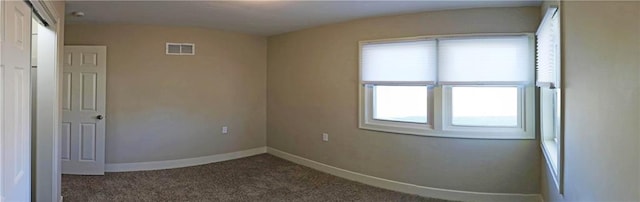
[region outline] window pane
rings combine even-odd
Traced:
[[[518,87],[452,87],[452,125],[465,126],[499,126],[510,127],[518,125]]]
[[[427,123],[427,86],[380,86],[378,85],[374,87],[374,119],[418,123]]]
[[[544,140],[549,140],[553,141],[555,138],[555,117],[554,108],[555,110],[554,101],[554,94],[553,89],[544,88],[540,88],[540,117],[541,133]]]

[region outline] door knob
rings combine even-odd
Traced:
[[[104,116],[102,115],[98,115],[97,114],[96,119],[101,120],[105,119],[104,118]]]

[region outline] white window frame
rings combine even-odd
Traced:
[[[480,85],[442,85],[443,93],[443,103],[444,107],[443,114],[443,130],[457,131],[474,132],[508,133],[524,133],[525,129],[526,109],[525,99],[531,96],[525,96],[526,86],[522,85]],[[452,112],[453,107],[452,90],[450,90],[455,87],[510,87],[518,89],[518,120],[516,126],[476,126],[454,125]]]
[[[548,165],[555,178],[559,177],[561,161],[560,149],[562,144],[561,127],[561,106],[560,89],[553,89],[543,88],[541,90],[540,102],[541,108],[540,116],[541,120],[541,146]],[[552,119],[552,124],[549,129],[545,128],[543,119],[548,118]],[[545,113],[545,105],[549,105],[551,114]],[[548,91],[551,96],[548,100],[545,95],[546,93],[542,91]],[[554,178],[556,185],[559,189],[559,180]]]
[[[433,130],[433,121],[434,123],[433,114],[434,105],[433,92],[433,84],[426,83],[402,82],[387,83],[383,82],[376,83],[362,83],[360,89],[361,93],[360,100],[361,106],[360,115],[361,119],[360,124],[360,128],[379,131],[404,134],[421,135]],[[375,119],[374,116],[374,88],[376,85],[385,86],[427,86],[427,123],[417,123]]]
[[[564,182],[564,152],[563,113],[563,107],[561,85],[561,49],[561,34],[556,37],[557,44],[555,49],[556,53],[556,77],[558,83],[555,86],[544,83],[539,84],[540,90],[540,143],[542,152],[549,170],[550,170],[555,185],[558,190],[559,194],[564,195],[564,190],[563,186]],[[541,28],[543,26],[554,17],[557,19],[558,27],[561,27],[560,12],[558,6],[550,6],[547,10],[541,24]],[[550,122],[543,119],[551,118],[553,119],[551,128],[549,130],[545,124]],[[548,99],[543,95],[544,91],[551,91],[552,97]],[[545,113],[545,105],[551,105],[551,114]]]
[[[561,93],[559,88],[555,88],[553,89],[541,89],[540,103],[541,113],[540,111],[541,143],[541,148],[549,170],[550,170],[555,184],[560,194],[563,194],[563,181],[564,165],[563,139],[562,126],[562,116]],[[550,117],[553,119],[550,134],[545,130],[544,119]],[[553,95],[551,101],[547,101],[542,94],[542,90],[551,90]],[[547,115],[543,110],[545,105],[551,105],[551,115]]]
[[[359,64],[359,81],[358,85],[359,93],[359,128],[369,130],[412,135],[457,138],[480,139],[535,139],[535,123],[536,119],[535,112],[535,86],[533,82],[525,84],[519,83],[474,83],[457,85],[457,84],[438,85],[437,83],[421,82],[403,82],[399,81],[389,82],[363,82],[362,77],[362,66]],[[450,102],[451,97],[449,88],[453,86],[515,86],[519,87],[519,127],[468,126],[454,126],[450,124]],[[415,85],[428,86],[428,111],[427,124],[394,121],[378,120],[373,118],[373,85],[417,86]],[[533,33],[497,33],[493,34],[470,34],[423,36],[363,41],[359,41],[359,59],[362,60],[362,46],[370,43],[393,42],[399,42],[411,40],[418,40],[460,37],[510,36],[520,36],[527,35],[530,39],[529,43],[531,54],[535,53],[535,42]],[[530,63],[529,71],[535,72],[535,58],[531,55],[529,65]]]

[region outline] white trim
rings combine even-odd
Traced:
[[[538,28],[535,34],[537,35],[541,32],[542,28],[547,23],[556,15],[558,10],[558,6],[553,5],[548,7]]]
[[[413,41],[437,39],[450,38],[472,37],[476,38],[481,37],[492,37],[515,36],[532,35],[536,33],[528,32],[513,32],[509,33],[479,33],[457,34],[451,34],[429,35],[423,35],[406,37],[390,38],[381,39],[365,40],[359,41],[359,45],[380,43],[391,42],[396,42]]]
[[[465,85],[486,86],[498,86],[502,85],[521,86],[526,86],[531,85],[531,82],[525,81],[465,81],[461,82],[455,81],[439,81],[438,84],[442,86],[445,85]]]
[[[552,177],[557,189],[560,190],[560,185],[558,167],[557,167],[559,162],[557,158],[558,154],[558,148],[552,144],[547,143],[547,141],[543,140],[541,144],[542,152],[544,156],[547,167],[552,175]]]
[[[206,164],[230,160],[252,156],[268,152],[266,147],[259,147],[251,149],[233,152],[207,156],[183,159],[162,161],[143,162],[131,163],[121,163],[105,164],[105,172],[123,172],[136,171],[157,170],[177,168],[193,166]]]
[[[62,92],[61,86],[63,71],[63,66],[60,59],[64,54],[63,52],[64,48],[64,38],[64,23],[62,20],[62,23],[57,23],[54,29],[52,25],[51,29],[55,31],[56,38],[55,45],[55,75],[52,80],[55,85],[55,100],[53,104],[57,107],[53,111],[52,119],[55,124],[53,134],[53,159],[55,159],[52,164],[52,185],[53,199],[59,198],[61,202],[64,200],[61,192],[62,188],[62,177],[61,148],[62,140],[60,135],[61,133],[61,122],[62,114],[60,105],[62,98],[63,90]],[[57,14],[64,13],[64,9],[61,11],[52,6],[52,10],[56,11],[56,21],[61,22],[61,17]]]
[[[364,85],[374,84],[377,85],[398,85],[419,86],[430,86],[438,84],[434,81],[362,81],[361,84]]]
[[[34,200],[53,201],[59,198],[60,192],[60,161],[60,152],[59,148],[61,143],[60,134],[60,118],[61,114],[60,107],[61,90],[60,85],[60,76],[62,71],[62,67],[59,62],[60,50],[60,44],[59,44],[61,24],[50,24],[48,27],[38,24],[38,41],[37,56],[38,54],[37,69],[37,106],[33,109],[37,111],[37,123],[35,135],[38,137],[35,142],[38,148],[35,156],[39,164],[44,165],[50,164],[52,167],[44,166],[37,166],[36,170],[36,178],[34,182],[36,195]]]
[[[4,134],[4,118],[5,120],[4,113],[4,87],[3,82],[0,82],[0,145],[5,145],[3,144]],[[4,14],[5,16],[4,7],[5,1],[0,1],[0,29],[3,31],[0,31],[0,60],[2,57],[2,47],[4,40]],[[4,179],[4,175],[3,166],[0,166],[0,202],[6,201],[4,191],[3,185]],[[4,66],[0,61],[0,78],[4,78]],[[2,158],[5,158],[1,148],[0,150],[0,162],[2,162]]]
[[[273,148],[267,146],[267,153],[301,165],[309,167],[313,169],[333,175],[350,180],[381,188],[410,194],[414,194],[427,197],[458,201],[486,201],[497,202],[504,201],[539,202],[543,200],[539,194],[496,193],[477,192],[467,191],[463,191],[429,187],[400,182],[377,177],[363,174],[343,169],[308,159]]]
[[[44,20],[47,25],[56,25],[59,20],[59,19],[55,17],[58,16],[58,15],[54,7],[50,1],[32,0],[28,1],[30,2],[33,8],[40,17]]]
[[[564,162],[563,141],[564,141],[562,129],[562,103],[561,97],[562,93],[560,88],[550,89],[540,88],[540,123],[541,133],[540,142],[541,148],[546,164],[552,175],[554,183],[560,195],[564,195],[564,182],[563,178],[564,172]],[[548,118],[553,119],[551,126],[552,131],[548,131],[547,126],[544,124],[549,122],[541,121]],[[551,105],[551,115],[545,113],[547,109],[546,105]],[[551,101],[543,98],[548,98],[549,94],[551,94]]]

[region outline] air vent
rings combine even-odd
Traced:
[[[195,44],[191,43],[166,43],[166,54],[169,55],[195,55]]]

